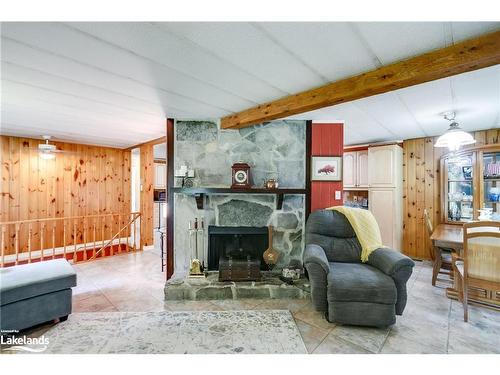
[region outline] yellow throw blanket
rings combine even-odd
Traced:
[[[328,208],[328,209],[337,211],[346,216],[354,231],[362,248],[361,257],[361,262],[367,262],[370,254],[376,249],[384,247],[382,243],[380,231],[378,224],[372,213],[369,211],[364,209],[342,206]]]

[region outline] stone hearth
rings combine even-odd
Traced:
[[[242,299],[249,298],[262,299],[266,298],[277,299],[297,299],[308,298],[310,295],[310,286],[308,280],[304,278],[299,280],[293,285],[289,285],[280,280],[276,273],[268,272],[262,272],[262,281],[248,282],[222,282],[218,281],[218,271],[209,272],[207,278],[190,278],[167,281],[164,291],[165,293],[165,300],[201,300]]]

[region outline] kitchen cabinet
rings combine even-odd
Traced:
[[[398,251],[402,250],[403,226],[403,152],[400,146],[393,144],[393,145],[375,146],[368,148],[368,164],[369,208],[377,221],[380,229],[383,244]]]
[[[402,152],[402,148],[397,145],[388,145],[386,146],[382,146],[370,147],[368,151],[368,186],[371,188],[393,188],[400,184],[402,179],[402,168],[401,168],[403,161]]]
[[[360,151],[344,152],[343,159],[343,183],[344,189],[359,189],[368,188],[368,152],[369,151],[365,150]]]
[[[154,188],[157,189],[165,189],[166,187],[166,164],[162,163],[156,163],[155,161],[154,166]]]

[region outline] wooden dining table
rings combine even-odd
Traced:
[[[463,226],[450,224],[438,224],[434,230],[430,238],[434,246],[451,249],[455,251],[459,257],[462,255],[463,245]],[[498,291],[479,289],[470,289],[468,296],[469,301],[475,303],[495,308],[495,309],[500,308],[500,301],[498,297]],[[453,286],[447,289],[446,293],[449,298],[458,299],[459,287],[456,283],[457,278],[453,277]]]
[[[463,246],[463,228],[461,225],[443,224],[439,224],[434,230],[430,238],[434,246],[445,248],[449,248],[454,249],[457,253],[461,253]]]

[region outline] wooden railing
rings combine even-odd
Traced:
[[[81,261],[86,261],[123,252],[124,245],[126,251],[133,251],[142,250],[143,246],[140,234],[141,212],[122,213],[116,213],[54,218],[35,219],[20,221],[0,222],[0,267],[15,265],[64,257],[74,263]]]

